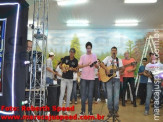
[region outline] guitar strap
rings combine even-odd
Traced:
[[[117,57],[116,58],[117,66],[119,69],[119,61]]]

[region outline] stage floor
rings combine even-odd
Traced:
[[[150,109],[150,115],[146,116],[144,116],[144,110],[145,106],[143,105],[139,105],[139,100],[137,100],[137,107],[133,107],[133,103],[132,105],[130,101],[129,100],[126,104],[126,107],[122,107],[121,102],[120,100],[119,112],[118,112],[120,116],[121,117],[118,117],[121,122],[163,122],[163,107],[161,108],[160,109],[161,112],[160,113],[161,116],[159,116],[159,121],[154,120],[154,115],[152,114],[153,112],[152,113],[153,108],[151,106]],[[95,117],[97,114],[104,115],[106,120],[107,118],[108,110],[105,101],[102,101],[97,104],[96,105],[94,101],[93,108],[93,113]],[[81,110],[81,103],[78,99],[78,103],[76,104],[70,104],[71,106],[74,105],[75,107],[75,111],[71,112],[72,115],[77,114],[78,114],[78,117]],[[88,115],[88,104],[86,104],[86,115]],[[77,121],[80,122],[81,120],[80,121],[79,120],[75,120],[73,121],[72,122],[76,122]],[[84,122],[82,121],[87,122],[88,122],[88,120],[83,120],[81,121]],[[112,119],[108,119],[111,121],[109,122],[112,122]],[[96,121],[93,122],[101,122],[96,120]],[[66,122],[70,122],[72,121],[66,121]],[[56,120],[54,121],[56,122]]]

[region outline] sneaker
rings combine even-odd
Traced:
[[[75,104],[77,104],[77,101],[75,101]]]
[[[149,115],[149,111],[145,111],[144,114],[145,116]]]
[[[66,104],[66,101],[64,99],[63,103]]]
[[[118,117],[119,117],[119,115],[116,111],[115,113],[115,116]]]
[[[70,104],[72,104],[72,101],[70,101]]]
[[[59,114],[60,117],[62,115],[62,111],[60,111]]]
[[[107,103],[107,99],[105,99],[106,105]]]
[[[50,114],[50,112],[47,112],[47,116],[51,115]]]
[[[85,112],[82,112],[78,115],[80,116],[84,116],[85,114]]]
[[[101,102],[101,98],[100,100],[98,97],[97,102]]]
[[[92,112],[88,112],[89,115],[92,116],[93,116],[93,113]]]
[[[71,115],[71,113],[67,111],[65,111],[64,114],[67,115]]]
[[[109,118],[113,116],[112,112],[108,112],[110,113],[106,116],[108,117],[109,117]]]

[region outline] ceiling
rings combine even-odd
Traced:
[[[49,29],[51,30],[66,29],[80,29],[82,28],[95,29],[93,28],[100,29],[121,28],[152,29],[156,28],[163,29],[163,0],[158,0],[158,2],[154,4],[125,4],[124,5],[123,0],[89,0],[89,2],[85,4],[78,5],[66,7],[62,7],[58,6],[56,2],[53,0],[48,0],[50,1],[49,8]],[[117,19],[138,19],[140,22],[138,26],[136,27],[115,27],[114,24],[115,20],[119,20]],[[67,27],[66,25],[66,21],[70,19],[86,19],[90,21],[90,26],[86,27]],[[33,13],[33,0],[26,0],[29,4],[30,5],[29,14],[29,24],[32,19]]]

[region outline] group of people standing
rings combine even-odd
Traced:
[[[94,92],[94,90],[97,91],[95,97],[98,102],[99,99],[99,84],[100,78],[98,74],[99,68],[104,68],[107,75],[111,72],[106,68],[113,65],[120,69],[116,71],[116,76],[112,78],[107,82],[102,82],[102,87],[103,85],[105,99],[107,103],[107,107],[109,111],[108,117],[111,117],[114,113],[116,117],[119,117],[118,111],[119,109],[119,99],[120,91],[122,94],[122,106],[126,106],[125,101],[126,90],[129,82],[131,88],[133,99],[133,107],[137,107],[136,100],[134,73],[136,69],[136,62],[134,58],[130,58],[129,52],[125,52],[123,60],[117,57],[117,48],[112,46],[111,51],[111,56],[108,56],[101,62],[93,52],[92,54],[92,47],[93,47],[91,42],[87,42],[85,46],[86,50],[86,54],[81,56],[79,61],[75,58],[75,54],[76,50],[72,47],[69,52],[70,56],[65,56],[58,65],[55,72],[53,68],[52,60],[54,59],[54,52],[49,53],[49,57],[47,60],[47,77],[46,82],[49,84],[53,82],[54,75],[57,75],[58,84],[60,84],[60,88],[59,107],[62,107],[64,97],[66,89],[67,88],[66,108],[67,106],[68,108],[73,97],[75,98],[75,103],[77,103],[76,89],[77,81],[77,77],[80,76],[80,85],[81,105],[81,109],[80,116],[85,115],[86,111],[86,101],[88,98],[88,114],[93,116],[92,107]],[[141,104],[145,104],[145,115],[149,115],[149,105],[152,93],[153,84],[150,80],[149,74],[144,73],[144,70],[150,70],[151,66],[156,66],[160,67],[162,65],[156,61],[156,55],[152,52],[150,55],[150,63],[146,65],[147,61],[147,57],[143,59],[143,65],[139,69],[139,75],[141,76],[140,81],[140,89],[144,94],[141,94]],[[145,100],[144,93],[147,86],[147,96]],[[69,115],[72,114],[65,110],[64,114]],[[69,69],[65,69],[64,65],[68,65]],[[147,82],[147,79],[149,84],[145,85],[142,83]],[[63,114],[60,110],[59,115]],[[111,86],[114,82],[114,87]],[[114,93],[114,99],[112,96]],[[113,100],[114,102],[114,108],[113,105]]]

